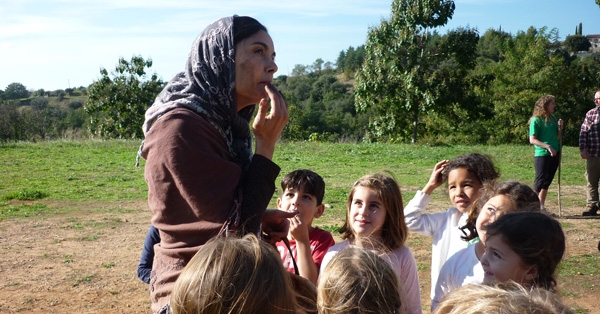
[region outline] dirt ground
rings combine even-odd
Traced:
[[[136,270],[145,234],[149,225],[150,214],[145,202],[123,204],[120,212],[103,212],[99,210],[82,210],[65,214],[57,214],[42,218],[12,219],[0,222],[0,312],[8,313],[151,313],[148,286],[137,279]],[[559,278],[559,288],[562,292],[564,302],[576,309],[578,313],[600,313],[600,275],[597,271],[593,274],[580,273],[573,278]],[[588,254],[597,261],[600,256],[597,247],[600,236],[600,219],[584,219],[574,216],[574,218],[560,218],[567,236],[567,256]],[[408,244],[413,251],[420,267],[420,276],[424,313],[429,313],[429,269],[431,239],[412,234]],[[567,208],[563,207],[563,216],[581,215],[581,207]]]

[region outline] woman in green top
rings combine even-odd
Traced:
[[[559,129],[562,129],[562,119],[557,119],[553,114],[556,107],[554,95],[543,95],[535,104],[532,116],[529,121],[530,129],[529,127],[530,143],[535,146],[534,159],[534,163],[536,175],[534,183],[534,189],[538,195],[543,210],[548,189],[553,179],[559,164],[561,149],[558,137]]]

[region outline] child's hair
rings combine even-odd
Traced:
[[[473,175],[483,184],[496,180],[500,176],[500,172],[495,167],[490,157],[488,156],[477,153],[470,153],[472,154],[459,156],[449,161],[442,174],[442,178],[444,182],[447,182],[449,173],[454,169],[463,168]]]
[[[524,264],[531,266],[537,266],[537,276],[533,281],[532,286],[541,287],[550,290],[554,290],[556,286],[556,281],[554,277],[555,272],[565,252],[565,237],[562,229],[558,221],[546,214],[541,212],[514,212],[503,215],[494,222],[486,227],[487,238],[489,239],[494,236],[501,236],[503,241],[520,257]]]
[[[385,221],[382,227],[381,239],[370,239],[373,241],[381,240],[382,249],[385,251],[393,250],[404,245],[408,235],[408,229],[405,223],[404,212],[402,197],[400,188],[395,180],[391,177],[380,173],[362,176],[359,180],[355,182],[349,194],[347,204],[347,213],[345,222],[339,231],[343,239],[347,239],[352,242],[356,240],[356,236],[350,222],[349,214],[356,187],[365,187],[373,190],[381,201],[386,210],[386,214]]]
[[[531,123],[531,119],[535,117],[542,117],[546,119],[546,120],[550,118],[551,114],[548,110],[548,106],[550,103],[555,101],[555,97],[551,95],[544,95],[537,100],[534,106],[532,117],[530,118],[529,123]]]
[[[322,204],[325,192],[325,183],[322,177],[316,173],[310,170],[304,169],[299,169],[301,170],[296,170],[289,173],[284,176],[281,182],[282,194],[287,188],[302,189],[306,194],[314,195],[317,201],[317,206]]]
[[[219,237],[208,242],[196,253],[181,273],[176,282],[171,296],[170,305],[174,314],[205,313],[296,313],[297,307],[291,282],[282,264],[279,256],[272,246],[251,234],[241,238],[231,237],[227,238]]]
[[[350,313],[354,314],[365,313],[399,313],[401,302],[398,290],[398,283],[394,271],[387,262],[369,250],[351,246],[342,250],[332,258],[320,275],[318,285],[317,307],[320,314],[333,314]]]
[[[532,188],[525,184],[515,181],[509,181],[511,180],[499,183],[491,182],[485,184],[482,192],[477,201],[473,203],[469,209],[468,217],[465,226],[459,227],[465,235],[460,237],[466,241],[469,241],[478,237],[478,234],[475,226],[478,214],[488,200],[497,195],[504,195],[510,199],[516,211],[522,212],[527,211],[541,211],[541,204],[538,196]],[[470,233],[468,234],[464,231],[466,230]]]
[[[513,281],[502,283],[498,283],[492,286],[480,284],[481,285],[472,284],[466,285],[453,290],[444,296],[441,302],[432,314],[452,314],[475,313],[493,313],[516,314],[528,313],[545,314],[569,314],[574,313],[569,307],[565,306],[557,295],[545,289],[539,288],[535,288],[527,289],[521,285]]]

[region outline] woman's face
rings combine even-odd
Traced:
[[[548,103],[547,107],[547,111],[551,114],[554,113],[556,106],[555,102],[553,99],[552,101]]]
[[[235,75],[237,110],[239,110],[249,105],[259,103],[261,99],[268,97],[265,88],[267,84],[272,82],[274,74],[278,68],[274,61],[275,55],[274,46],[270,35],[264,31],[260,31],[239,42],[235,47]]]

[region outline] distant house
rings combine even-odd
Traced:
[[[592,45],[590,50],[593,52],[600,52],[600,34],[593,34],[589,35],[586,35],[591,44]]]

